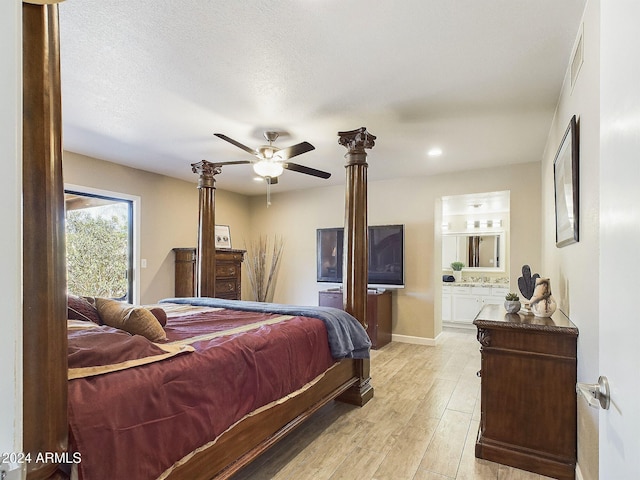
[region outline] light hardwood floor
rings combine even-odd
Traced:
[[[394,342],[377,351],[372,351],[371,376],[375,391],[374,399],[361,409],[334,401],[322,409],[307,423],[235,476],[233,480],[264,479],[293,480],[442,480],[452,479],[541,480],[547,477],[474,458],[474,445],[479,423],[480,380],[475,374],[480,368],[479,346],[472,331],[468,333],[444,332],[437,347],[421,346]]]

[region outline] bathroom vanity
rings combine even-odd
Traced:
[[[472,322],[484,305],[503,305],[506,295],[509,291],[508,284],[494,284],[463,282],[461,283],[454,283],[444,284],[442,288],[442,319],[445,325],[455,327],[474,328]]]

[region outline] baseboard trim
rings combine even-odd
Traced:
[[[578,464],[577,463],[575,472],[576,476],[575,475],[576,480],[584,480],[584,478],[581,472],[580,465]]]
[[[443,321],[443,330],[462,332],[476,332],[476,326],[470,323],[454,322]]]
[[[392,334],[392,341],[402,343],[416,344],[421,345],[432,346],[436,346],[438,342],[438,338],[442,335],[440,334],[435,338],[420,337],[403,335],[396,334]]]

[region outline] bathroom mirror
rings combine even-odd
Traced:
[[[471,233],[459,233],[443,234],[442,239],[442,269],[451,269],[450,264],[456,260],[465,264],[465,269],[492,271],[505,271],[504,261],[505,241],[503,232],[496,232],[486,233],[475,232]]]

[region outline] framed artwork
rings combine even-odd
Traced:
[[[231,248],[230,227],[227,225],[215,225],[215,248]]]
[[[560,145],[554,161],[554,182],[555,204],[556,234],[556,247],[562,247],[579,241],[579,154],[579,138],[575,114],[571,119]]]

